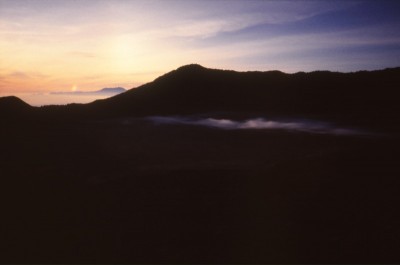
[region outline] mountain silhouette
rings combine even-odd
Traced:
[[[0,97],[0,122],[12,122],[10,123],[18,122],[22,120],[27,120],[32,117],[33,112],[34,113],[35,108],[31,106],[22,100],[17,97],[13,96],[8,96],[6,97]]]
[[[98,119],[121,117],[137,117],[153,115],[191,115],[207,113],[229,113],[233,115],[240,113],[250,113],[266,116],[278,115],[285,116],[310,117],[348,123],[357,123],[354,125],[368,126],[398,130],[399,126],[392,122],[400,110],[397,100],[399,94],[398,89],[400,82],[400,68],[395,68],[373,71],[363,71],[352,73],[344,73],[324,71],[318,71],[307,73],[301,72],[293,74],[288,74],[278,71],[254,72],[239,72],[228,70],[209,69],[197,64],[191,64],[179,68],[163,75],[153,81],[110,98],[100,100],[87,104],[72,104],[65,106],[48,106],[38,109],[38,117],[67,117],[73,119],[93,118]]]
[[[31,106],[22,100],[17,97],[13,96],[8,96],[6,97],[0,97],[0,111],[8,110],[15,111],[24,111],[32,108]]]
[[[396,68],[369,72],[365,71],[353,73],[341,73],[322,71],[307,73],[286,74],[279,71],[257,72],[238,72],[227,70],[208,69],[196,64],[181,67],[158,78],[152,82],[110,98],[96,101],[85,106],[96,115],[113,116],[179,115],[188,115],[215,112],[223,112],[238,113],[242,112],[257,113],[263,115],[303,116],[342,121],[381,126],[394,119],[399,110],[396,100],[400,83],[400,68]]]
[[[94,92],[103,93],[122,93],[126,91],[126,89],[122,87],[116,87],[112,88],[104,88],[100,90]]]

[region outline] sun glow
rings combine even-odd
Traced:
[[[326,1],[249,1],[240,0],[230,2],[222,1],[183,1],[178,0],[162,1],[113,1],[109,0],[93,1],[30,1],[0,0],[0,94],[32,93],[88,91],[114,86],[118,82],[130,88],[149,82],[161,75],[186,64],[197,63],[209,68],[228,69],[239,71],[257,71],[278,70],[289,72],[324,70],[343,71],[372,70],[398,66],[400,52],[399,17],[396,11],[397,4],[387,1],[383,4],[372,1],[337,1],[333,4]],[[380,24],[380,18],[367,15],[376,8],[388,18]],[[341,13],[345,19],[340,23],[335,22],[332,15]],[[366,25],[359,24],[355,25],[353,21],[365,21]],[[326,23],[315,23],[316,18],[323,19]],[[70,82],[76,82],[79,87]]]

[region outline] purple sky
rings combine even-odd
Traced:
[[[400,66],[400,1],[343,1],[226,1],[208,0],[204,1],[172,0],[155,1],[123,0],[94,0],[84,1],[62,0],[0,0],[0,94],[82,90],[97,90],[103,87],[121,86],[129,88],[151,81],[158,76],[185,64],[198,63],[206,67],[239,70],[280,70],[286,72],[325,70],[350,72]]]

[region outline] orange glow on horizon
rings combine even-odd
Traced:
[[[182,1],[138,0],[132,1],[114,0],[89,1],[15,0],[0,0],[0,95],[22,93],[41,93],[63,91],[71,91],[72,84],[79,84],[79,91],[92,91],[107,87],[121,86],[128,89],[150,82],[159,76],[186,64],[197,63],[206,67],[242,71],[259,71],[278,70],[289,73],[320,70],[345,71],[374,70],[398,66],[400,47],[398,35],[398,16],[390,1],[385,1],[388,18],[386,25],[367,13],[380,5],[371,0],[361,4],[356,1],[336,1],[332,4],[328,1],[229,1]],[[331,16],[333,11],[348,17],[338,24]],[[369,21],[365,27],[361,24],[353,25],[353,21]],[[315,17],[324,18],[326,23],[314,23]],[[368,11],[364,15],[358,8]]]

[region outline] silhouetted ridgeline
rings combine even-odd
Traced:
[[[343,122],[347,122],[392,129],[398,129],[398,125],[394,125],[399,108],[397,101],[400,84],[400,68],[395,68],[376,71],[364,71],[352,73],[342,73],[323,71],[307,73],[286,74],[278,71],[260,72],[240,72],[210,69],[197,65],[186,65],[166,74],[149,83],[110,98],[83,105],[74,104],[60,107],[53,106],[36,109],[38,117],[61,117],[73,119],[82,118],[98,119],[125,116],[169,115],[184,115],[215,112],[241,113],[245,112],[263,115],[272,115],[308,117],[326,119]]]

